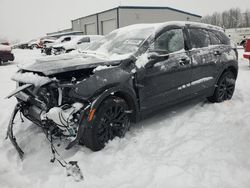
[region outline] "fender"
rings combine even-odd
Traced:
[[[215,84],[217,85],[218,82],[220,78],[223,74],[225,72],[229,70],[230,70],[236,75],[236,79],[237,79],[238,73],[238,61],[232,60],[228,61],[227,63],[223,63],[220,71],[218,75],[215,80]],[[212,91],[212,95],[215,92],[216,86],[215,86],[214,86]]]
[[[139,106],[137,100],[136,94],[134,90],[132,88],[120,85],[121,86],[118,86],[107,89],[95,98],[91,104],[90,109],[90,111],[91,112],[99,107],[104,100],[108,97],[112,95],[121,97],[122,98],[127,102],[131,110],[133,110],[132,120],[133,122],[137,122],[139,119]],[[89,115],[90,117],[91,113]]]
[[[96,93],[100,93],[104,91],[109,88],[122,84],[128,84],[132,85],[132,74],[124,70],[119,66],[111,67],[113,66],[94,72],[94,74],[78,83],[75,85],[74,89],[72,89],[69,95],[73,97],[90,101]]]
[[[89,112],[92,112],[93,109],[97,109],[102,102],[106,98],[111,95],[115,95],[124,98],[128,104],[130,108],[134,111],[132,119],[133,122],[137,122],[139,119],[139,107],[137,97],[133,85],[133,73],[126,71],[119,66],[113,67],[108,67],[102,70],[96,71],[95,74],[77,84],[69,93],[69,97],[77,98],[83,100],[90,102],[90,107]]]
[[[231,60],[229,61],[225,63],[224,62],[221,68],[220,73],[219,72],[217,79],[216,77],[216,82],[217,84],[219,80],[222,75],[225,71],[230,70],[235,74],[235,75],[237,79],[238,73],[238,62],[234,60]]]

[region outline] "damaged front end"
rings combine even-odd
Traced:
[[[18,112],[31,121],[41,127],[46,134],[48,138],[57,137],[65,137],[71,141],[65,149],[69,149],[74,145],[79,143],[83,130],[82,122],[84,118],[86,111],[88,111],[90,105],[86,100],[78,99],[71,97],[70,93],[74,90],[77,79],[73,77],[69,80],[58,80],[58,77],[52,78],[47,77],[38,73],[20,71],[11,78],[18,83],[15,91],[10,94],[7,98],[15,96],[18,102],[12,114],[8,127],[7,136],[15,147],[20,157],[23,158],[24,153],[17,143],[16,139],[13,133],[14,120]]]

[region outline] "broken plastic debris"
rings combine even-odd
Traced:
[[[66,170],[67,176],[71,176],[75,179],[74,180],[78,182],[84,180],[84,178],[80,168],[77,163],[77,161],[69,161],[67,165],[66,166]]]

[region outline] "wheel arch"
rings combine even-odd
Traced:
[[[235,80],[237,78],[238,74],[238,68],[237,68],[234,66],[231,65],[223,69],[219,75],[216,79],[215,83],[217,86],[217,84],[219,80],[223,74],[229,71],[233,73],[235,77]],[[214,94],[216,87],[216,86],[213,88],[212,94],[213,92]]]
[[[220,74],[217,79],[217,83],[218,81],[224,73],[229,71],[232,72],[235,77],[235,80],[237,78],[238,74],[238,69],[234,66],[231,65],[231,66],[226,67]]]
[[[90,109],[90,111],[94,109],[98,109],[98,108],[104,100],[105,101],[108,97],[112,96],[116,96],[121,98],[125,100],[128,105],[130,110],[132,110],[131,117],[131,121],[135,123],[136,122],[139,120],[139,108],[135,92],[131,89],[127,88],[116,87],[118,88],[111,88],[105,91],[96,97],[95,98],[92,103]]]

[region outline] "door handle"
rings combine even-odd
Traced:
[[[214,55],[217,56],[221,55],[223,53],[221,51],[217,50],[215,52],[214,50]]]
[[[179,64],[182,65],[186,65],[190,63],[190,59],[188,58],[182,58],[179,60]]]

